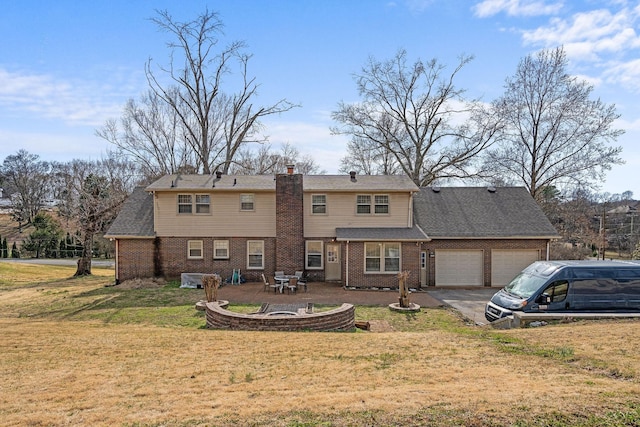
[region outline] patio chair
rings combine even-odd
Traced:
[[[275,271],[274,276],[282,276],[286,275],[284,273],[284,271]]]
[[[307,292],[307,278],[303,275],[301,274],[299,278],[298,276],[297,283],[298,287],[304,287],[305,292]],[[298,273],[297,271],[296,273]],[[302,273],[301,271],[300,273]],[[296,275],[297,277],[297,274]]]
[[[262,272],[262,276],[264,287],[263,291],[267,291],[269,289],[273,289],[275,294],[277,287],[279,286],[274,283],[271,283],[267,277],[266,278]]]
[[[286,286],[287,289],[289,294],[294,293],[296,293],[297,289],[297,284],[298,282],[296,277],[293,277],[289,279],[285,286]]]

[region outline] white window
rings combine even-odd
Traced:
[[[323,269],[323,241],[306,241],[306,269]]]
[[[201,214],[206,214],[210,213],[210,196],[207,194],[197,194],[196,196],[195,194],[196,204],[196,213]]]
[[[389,196],[387,195],[375,195],[374,198],[375,202],[374,211],[375,214],[388,214],[389,212]]]
[[[356,213],[362,215],[370,214],[372,213],[382,215],[389,214],[389,196],[382,194],[380,195],[357,195],[356,209]]]
[[[181,214],[191,214],[192,212],[192,195],[188,194],[179,194],[178,197],[178,213]]]
[[[264,269],[264,241],[253,241],[249,240],[251,241],[247,241],[247,269]]]
[[[359,214],[370,214],[371,212],[371,196],[369,195],[357,195],[357,207],[356,213]]]
[[[254,194],[241,194],[240,197],[240,207],[241,211],[253,211],[254,209]]]
[[[365,272],[387,272],[396,273],[400,271],[400,255],[401,257],[400,243],[365,243]]]
[[[228,259],[229,257],[229,241],[227,240],[214,240],[214,259]]]
[[[199,240],[189,240],[188,243],[188,249],[187,258],[190,259],[202,259],[203,257],[203,241]]]
[[[312,214],[325,214],[327,213],[326,200],[326,195],[312,195]]]

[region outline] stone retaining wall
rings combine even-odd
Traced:
[[[233,312],[225,309],[216,302],[206,303],[206,323],[208,328],[217,329],[247,330],[258,331],[355,331],[355,305],[343,303],[340,307],[325,312],[293,315],[246,314]]]

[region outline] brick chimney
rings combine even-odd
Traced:
[[[288,275],[297,270],[304,270],[305,263],[304,259],[305,249],[303,215],[303,174],[293,174],[293,165],[287,165],[287,174],[276,174],[276,270],[284,270]]]

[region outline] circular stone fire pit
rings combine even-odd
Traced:
[[[301,311],[296,313],[288,310],[277,310],[273,312],[267,312],[250,314],[238,313],[225,309],[219,301],[205,303],[206,322],[207,328],[216,329],[248,330],[259,331],[355,331],[355,307],[351,304],[344,303],[339,307],[319,313]]]
[[[409,312],[419,312],[421,309],[420,305],[413,303],[409,303],[409,307],[402,307],[401,308],[400,303],[393,303],[389,304],[389,309],[393,311],[406,313]]]

